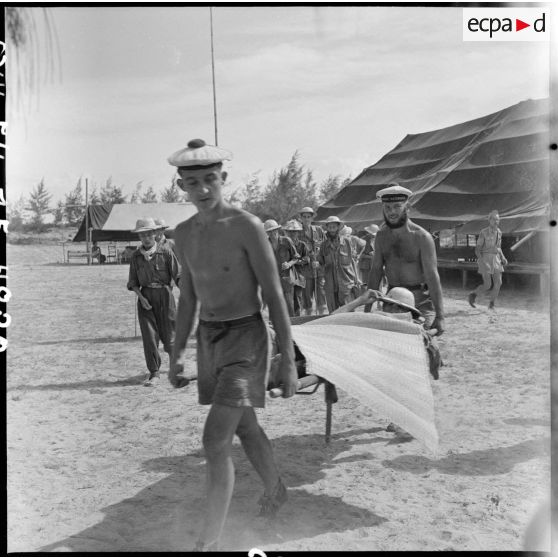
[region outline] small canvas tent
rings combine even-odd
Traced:
[[[150,217],[164,220],[169,227],[173,228],[179,223],[189,218],[198,211],[192,203],[169,203],[135,204],[126,203],[124,204],[115,204],[93,205],[89,206],[89,226],[92,230],[91,241],[138,241],[138,236],[130,231],[135,228],[136,221],[141,218]],[[85,216],[72,242],[86,242],[86,220]]]
[[[383,220],[381,205],[376,198],[376,192],[392,182],[397,182],[413,191],[411,219],[433,233],[445,229],[456,229],[460,232],[475,234],[485,227],[488,213],[496,208],[501,217],[500,227],[504,233],[520,233],[547,228],[549,209],[549,112],[548,99],[524,101],[495,113],[476,119],[437,130],[407,136],[393,149],[373,165],[367,168],[334,197],[318,209],[316,219],[319,223],[331,215],[337,215],[353,228],[361,229],[372,223],[381,224]]]

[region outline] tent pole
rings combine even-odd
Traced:
[[[210,5],[210,27],[211,49],[211,61],[212,75],[213,97],[214,123],[215,146],[218,146],[218,136],[217,117],[216,94],[215,76],[214,55],[213,32],[213,16],[212,7]]]
[[[90,250],[90,234],[89,227],[88,204],[88,178],[85,178],[85,199],[86,221],[86,250],[88,255],[87,258],[88,265],[91,265],[92,261]]]

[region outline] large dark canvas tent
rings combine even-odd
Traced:
[[[524,101],[495,113],[480,118],[430,132],[408,135],[402,141],[375,164],[367,168],[332,199],[318,209],[316,219],[321,222],[331,215],[337,215],[353,228],[359,229],[371,223],[381,224],[383,220],[381,205],[376,199],[376,192],[392,182],[397,182],[413,191],[411,216],[414,221],[433,233],[445,229],[456,229],[460,232],[477,233],[486,225],[487,213],[496,208],[501,217],[500,227],[504,233],[520,233],[535,230],[542,230],[548,226],[549,199],[549,112],[548,99]]]
[[[198,211],[192,203],[165,203],[143,204],[113,204],[89,205],[89,226],[92,230],[91,241],[138,241],[138,235],[130,232],[135,226],[137,220],[146,217],[164,220],[169,227],[173,228],[179,223],[187,219]],[[84,242],[86,238],[86,220],[85,215],[73,242]]]

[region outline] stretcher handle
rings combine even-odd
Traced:
[[[307,375],[297,380],[296,387],[297,391],[302,389],[316,384],[322,380],[318,376],[312,375]],[[282,396],[283,392],[283,387],[272,388],[268,393],[271,398],[277,398]]]

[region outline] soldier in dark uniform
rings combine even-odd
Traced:
[[[369,273],[372,265],[374,250],[374,243],[379,227],[375,223],[363,228],[363,235],[362,237],[366,244],[364,249],[360,255],[359,262],[359,269],[361,278],[364,283],[362,287],[362,295],[366,290]],[[364,307],[364,312],[370,312],[372,305],[371,303],[367,303]]]
[[[299,256],[299,260],[295,263],[294,268],[296,275],[294,286],[293,298],[294,304],[294,316],[300,316],[304,309],[303,299],[306,281],[303,270],[310,267],[310,261],[309,250],[305,242],[301,239],[302,229],[301,223],[294,218],[285,224],[283,228],[292,241]]]
[[[313,298],[315,300],[316,308],[316,313],[321,315],[326,313],[327,309],[325,291],[325,282],[323,269],[317,263],[317,258],[320,247],[325,238],[325,232],[321,227],[311,224],[314,214],[314,210],[310,207],[303,207],[300,212],[300,220],[302,224],[303,230],[301,234],[301,238],[305,243],[308,248],[310,259],[310,265],[303,267],[302,271],[306,281],[306,285],[303,294],[303,301],[304,309],[307,315],[312,315]]]
[[[155,233],[157,225],[152,218],[137,220],[136,228],[132,231],[138,234],[142,244],[133,254],[131,259],[127,287],[138,295],[137,307],[146,363],[149,374],[143,385],[152,386],[158,382],[161,363],[158,347],[160,340],[163,344],[164,349],[170,357],[173,347],[175,330],[176,305],[170,284],[172,279],[178,284],[179,278],[179,267],[177,259],[174,253],[170,248],[157,243],[155,239]]]
[[[264,229],[267,234],[273,250],[277,264],[284,296],[287,306],[289,317],[294,317],[294,285],[290,268],[299,261],[300,257],[291,239],[285,236],[280,235],[281,226],[273,219],[265,220]]]

